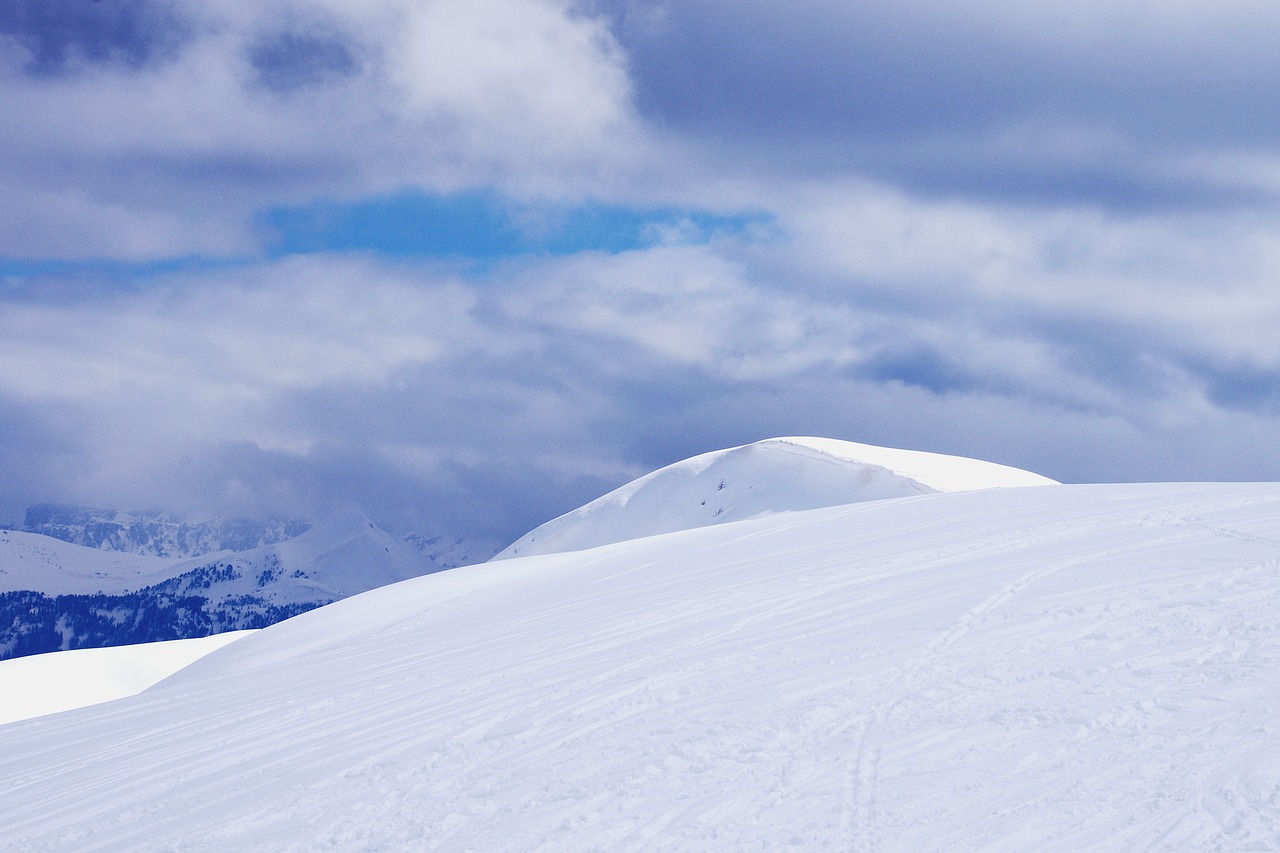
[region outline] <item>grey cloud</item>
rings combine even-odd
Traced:
[[[286,31],[259,36],[248,48],[248,59],[262,85],[280,92],[288,92],[322,85],[349,77],[359,72],[360,66],[355,50],[348,40],[338,33],[317,31]]]
[[[283,512],[310,519],[351,507],[359,508],[378,524],[395,531],[466,538],[478,551],[474,556],[481,561],[554,514],[570,510],[612,487],[605,481],[537,467],[526,458],[515,459],[502,455],[471,462],[446,460],[427,477],[415,475],[358,440],[340,444],[325,444],[303,453],[263,449],[247,442],[235,442],[211,448],[200,456],[186,458],[183,470],[175,473],[174,485],[206,498],[205,511],[247,513],[261,515]]]
[[[631,120],[612,51],[541,52],[515,77],[481,63],[453,89],[412,63],[393,86],[383,77],[384,8],[348,30],[213,5],[203,47],[156,71],[177,49],[155,25],[172,6],[49,3],[69,23],[29,24],[44,6],[6,6],[9,37],[30,50],[32,72],[63,80],[11,76],[0,226],[13,252],[103,254],[159,258],[192,251],[251,256],[254,210],[315,195],[344,198],[416,181],[622,196],[641,183],[651,205],[738,185],[715,202],[775,212],[780,235],[738,234],[630,253],[514,258],[469,272],[332,255],[161,272],[72,273],[0,292],[0,435],[0,521],[40,499],[166,506],[194,511],[307,515],[355,504],[392,529],[465,534],[496,546],[640,473],[696,453],[776,435],[813,434],[989,458],[1067,480],[1280,477],[1272,289],[1278,250],[1265,208],[1229,220],[1063,212],[1078,205],[1129,211],[1269,203],[1265,188],[1223,186],[1173,169],[1183,156],[1239,147],[1274,153],[1278,117],[1250,100],[1280,83],[1273,44],[1177,31],[1162,48],[1158,22],[1130,23],[1132,50],[1056,39],[1047,28],[979,30],[924,0],[892,4],[722,2],[636,3],[614,18],[653,147],[616,159],[608,129]],[[80,13],[133,17],[95,42]],[[141,64],[169,100],[144,97],[125,71]],[[1051,209],[922,200],[931,195],[1016,201]],[[417,113],[399,113],[394,93],[416,85]],[[530,68],[564,89],[525,91]],[[86,64],[105,63],[112,74],[75,75]],[[867,175],[909,191],[868,189]],[[571,85],[594,73],[608,79],[599,87]],[[561,34],[599,36],[563,20]],[[474,60],[470,41],[450,61]],[[406,14],[442,7],[405,3]]]
[[[20,400],[0,396],[0,471],[4,472],[0,479],[0,525],[20,523],[27,505],[47,501],[57,501],[77,498],[74,485],[84,475],[90,454],[71,423]]]
[[[1269,374],[1229,355],[1230,341],[1205,338],[1192,346],[1152,314],[975,293],[957,283],[941,308],[920,297],[893,301],[834,280],[811,282],[805,266],[783,245],[769,264],[747,270],[734,253],[759,249],[726,245],[655,249],[630,254],[514,260],[468,275],[366,258],[323,256],[164,276],[93,295],[91,279],[78,295],[65,283],[52,293],[15,293],[7,303],[2,383],[13,391],[1,429],[13,437],[15,472],[8,504],[66,499],[237,514],[312,516],[342,505],[357,505],[390,529],[466,536],[500,547],[526,530],[648,470],[700,452],[776,435],[813,434],[973,456],[1033,469],[1067,481],[1280,476],[1280,452],[1268,435],[1280,422],[1264,394]],[[668,338],[669,319],[681,323],[679,341]],[[741,372],[744,361],[768,367]]]
[[[953,4],[816,2],[799,5],[718,0],[650,2],[611,3],[617,35],[629,54],[640,107],[655,125],[722,152],[727,148],[752,163],[784,174],[818,176],[835,170],[858,173],[921,193],[1039,204],[1092,204],[1123,210],[1250,204],[1274,199],[1273,189],[1217,184],[1210,178],[1177,171],[1180,156],[1218,150],[1275,150],[1280,114],[1260,107],[1259,95],[1280,87],[1280,60],[1257,34],[1280,25],[1273,12],[1261,20],[1210,13],[1202,28],[1180,30],[1139,7],[1108,14],[1113,38],[1099,42],[1082,33],[1073,39],[1047,13],[1038,27],[1000,26],[1021,15],[1016,5],[987,4],[967,12]]]
[[[1272,417],[1280,416],[1280,365],[1263,366],[1259,364],[1237,361],[1224,363],[1222,359],[1207,359],[1201,358],[1187,358],[1184,363],[1193,376],[1203,383],[1207,398],[1215,404],[1225,409]]]
[[[472,189],[541,198],[575,198],[609,192],[621,167],[644,159],[622,60],[607,31],[599,23],[540,0],[512,0],[498,4],[501,26],[490,26],[495,11],[481,4],[381,0],[366,4],[285,2],[264,7],[227,0],[150,0],[128,3],[117,0],[9,0],[0,6],[0,107],[9,119],[1,127],[0,256],[23,259],[245,257],[269,250],[270,230],[259,225],[277,207],[359,199],[411,188],[435,193]]]
[[[860,366],[860,372],[872,380],[882,382],[899,382],[924,388],[935,393],[972,390],[987,383],[969,374],[951,359],[934,347],[918,342],[895,345],[878,352]]]
[[[114,65],[134,69],[173,58],[192,33],[192,27],[179,12],[176,4],[162,0],[5,0],[0,6],[0,36],[9,36],[30,54],[26,66],[29,73],[42,76],[63,75],[91,65]]]

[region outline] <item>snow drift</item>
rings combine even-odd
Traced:
[[[0,727],[0,837],[11,849],[262,850],[372,849],[505,850],[724,849],[873,850],[1235,850],[1280,848],[1280,486],[1198,484],[991,490],[838,506],[695,529],[577,552],[507,560],[422,577],[356,596],[276,625],[222,648],[137,697]]]
[[[934,453],[878,447],[840,440],[808,437],[770,439],[696,456],[654,471],[529,532],[497,555],[495,559],[579,550],[624,540],[761,516],[766,514],[933,493],[1056,484],[1051,479],[1030,472],[980,460]]]

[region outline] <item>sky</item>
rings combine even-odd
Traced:
[[[40,501],[165,510],[194,516],[267,515],[313,518],[354,505],[391,531],[464,537],[499,549],[529,529],[642,473],[694,454],[779,435],[812,435],[985,458],[1067,481],[1280,480],[1280,108],[1280,5],[1259,0],[1013,0],[765,3],[758,0],[272,0],[2,0],[0,14],[0,523]]]

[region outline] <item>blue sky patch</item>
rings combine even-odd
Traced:
[[[196,272],[235,267],[246,262],[246,258],[211,258],[200,256],[184,256],[147,261],[132,261],[105,259],[47,260],[25,260],[0,257],[0,284],[67,277],[79,279],[88,278],[103,283],[114,283],[143,280],[151,277],[186,272]]]
[[[618,252],[648,247],[665,242],[700,243],[725,234],[737,234],[772,221],[762,213],[725,214],[668,207],[648,209],[594,204],[569,208],[520,206],[493,194],[475,192],[441,195],[407,192],[351,203],[321,202],[305,206],[273,209],[260,218],[262,224],[271,234],[271,253],[276,256],[327,251],[367,251],[399,256],[461,257],[484,260],[527,254],[569,254],[582,251]]]
[[[651,208],[599,205],[572,207],[522,207],[497,195],[477,192],[446,195],[403,193],[347,203],[325,201],[303,206],[274,208],[259,216],[257,223],[270,258],[326,252],[365,252],[394,257],[487,261],[523,255],[562,255],[585,251],[623,252],[667,243],[700,244],[722,236],[741,235],[773,227],[773,216],[760,212],[725,214],[672,207]],[[85,275],[104,280],[133,280],[170,273],[230,267],[252,261],[251,257],[186,256],[139,262],[103,259],[71,260],[24,260],[0,257],[0,281]]]

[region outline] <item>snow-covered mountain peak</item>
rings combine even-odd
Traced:
[[[887,448],[827,438],[784,437],[702,454],[656,470],[539,527],[517,540],[493,559],[573,551],[636,538],[777,513],[924,494],[1056,484],[1052,479],[1027,471],[980,460],[935,453]]]
[[[895,475],[912,481],[932,492],[949,492],[972,491],[990,488],[1003,488],[1048,485],[1058,485],[1057,481],[1036,473],[1013,467],[978,459],[932,452],[883,447],[835,439],[812,437],[783,437],[756,443],[763,445],[779,444],[812,450],[840,461],[885,469]]]
[[[425,555],[408,543],[378,527],[360,512],[348,511],[328,518],[295,538],[249,553],[260,561],[277,557],[283,565],[304,569],[315,584],[338,598],[438,570]]]

